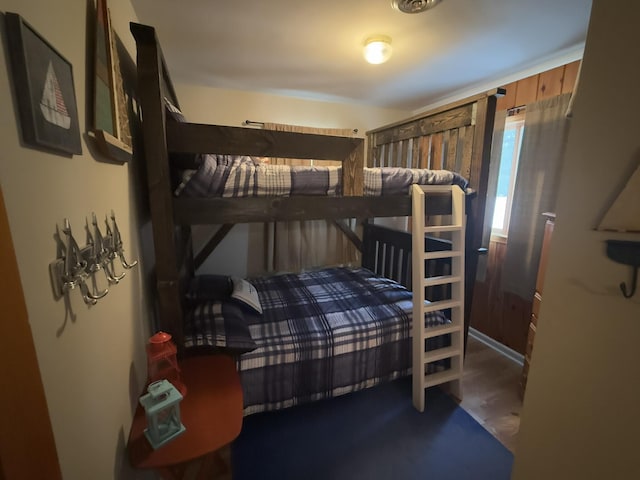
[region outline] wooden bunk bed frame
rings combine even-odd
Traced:
[[[167,122],[164,98],[180,108],[154,27],[131,23],[131,29],[137,45],[138,94],[143,118],[142,129],[150,211],[156,260],[157,328],[172,334],[179,348],[183,345],[183,321],[185,281],[193,275],[195,268],[215,247],[235,223],[260,222],[312,219],[365,219],[412,215],[411,196],[391,197],[363,197],[364,139],[263,130],[239,127]],[[467,195],[465,303],[465,340],[468,327],[478,254],[483,253],[481,247],[492,131],[498,89],[408,119],[367,132],[368,149],[367,166],[399,166],[419,168],[446,169],[458,172],[468,179],[472,194]],[[172,191],[172,173],[177,164],[170,164],[170,154],[208,153],[343,161],[343,197],[197,198],[175,198]],[[192,250],[190,226],[196,224],[220,224],[220,229],[195,257]],[[375,242],[386,242],[391,234],[387,229],[365,228],[362,246],[364,266],[376,270],[378,260],[372,260],[372,235],[379,234]],[[429,215],[451,212],[450,200],[429,202]],[[402,284],[409,286],[411,274],[406,272]],[[389,277],[393,269],[386,269]]]

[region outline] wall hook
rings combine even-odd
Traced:
[[[92,213],[91,225],[85,217],[86,245],[80,248],[72,233],[69,220],[65,218],[62,228],[56,225],[56,232],[54,236],[57,247],[56,258],[49,266],[55,300],[65,297],[68,302],[68,292],[78,287],[80,291],[84,302],[88,305],[94,305],[109,292],[109,285],[116,284],[125,277],[125,271],[118,275],[115,270],[115,259],[119,258],[124,268],[129,269],[134,267],[139,262],[135,261],[130,263],[124,258],[123,244],[119,230],[115,221],[115,214],[111,211],[111,224],[105,215],[106,233],[103,237],[96,215]],[[98,284],[97,272],[101,270],[104,272],[108,286],[101,290]]]
[[[62,279],[64,280],[63,289],[68,291],[74,289],[82,279],[81,275],[86,267],[86,263],[83,259],[79,247],[72,234],[69,220],[65,218],[62,230],[66,237],[65,249],[64,266]]]
[[[640,267],[636,266],[633,271],[632,281],[631,285],[630,290],[627,290],[627,286],[625,282],[620,283],[620,288],[625,298],[631,298],[635,294],[637,286],[638,272],[639,268]]]
[[[108,284],[116,283],[112,279],[108,270],[109,256],[109,252],[105,245],[104,239],[98,225],[96,214],[92,213],[93,238],[94,242],[93,246],[94,250],[96,270],[100,269],[103,271],[107,280]]]
[[[99,249],[91,232],[87,219],[85,217],[85,227],[87,234],[88,264],[88,270],[92,278],[92,298],[96,299],[103,298],[108,292],[108,287],[101,291],[99,291],[95,275],[97,271],[103,270],[100,258]]]
[[[120,232],[116,222],[115,215],[112,209],[111,214],[111,218],[113,226],[113,235],[114,249],[120,259],[122,264],[125,269],[130,269],[137,265],[138,261],[136,259],[131,263],[127,261],[124,255],[124,251],[123,244]]]
[[[607,249],[606,251],[608,258],[616,262],[631,266],[633,270],[632,281],[629,289],[625,282],[620,283],[620,289],[625,298],[631,298],[635,293],[637,288],[638,270],[640,267],[640,241],[607,240]]]
[[[107,248],[109,252],[107,264],[105,266],[113,283],[117,283],[125,277],[126,273],[127,272],[123,272],[119,275],[115,273],[114,260],[118,257],[118,253],[115,246],[115,238],[107,217],[105,216],[106,231],[105,236],[105,241]]]
[[[95,305],[100,297],[91,293],[86,283],[89,275],[87,271],[88,262],[84,259],[86,251],[80,249],[72,233],[69,220],[65,218],[63,230],[67,240],[63,271],[62,276],[62,291],[65,293],[79,286],[84,302],[90,305]]]

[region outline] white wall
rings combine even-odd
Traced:
[[[72,63],[81,130],[83,155],[70,157],[24,147],[21,143],[6,56],[6,47],[0,50],[0,159],[0,180],[4,194],[29,316],[63,476],[68,480],[134,478],[125,455],[125,446],[134,405],[146,373],[144,346],[148,333],[149,311],[142,276],[144,265],[128,272],[126,278],[95,306],[89,308],[82,301],[78,291],[71,291],[71,305],[75,318],[66,315],[64,301],[54,301],[48,271],[48,264],[56,258],[55,228],[67,217],[80,244],[85,245],[84,221],[94,211],[101,220],[113,209],[123,236],[124,247],[130,258],[140,258],[140,222],[132,164],[116,165],[97,161],[86,138],[86,103],[89,93],[87,83],[87,0],[69,0],[26,2],[22,0],[2,0],[2,10],[18,13]],[[128,22],[136,17],[128,0],[109,0],[114,27],[130,52],[134,52],[133,40],[128,29]]]
[[[562,178],[555,230],[551,248],[544,295],[525,399],[513,473],[513,479],[623,479],[640,478],[640,463],[637,458],[640,426],[640,363],[637,353],[640,340],[640,291],[631,299],[624,299],[618,288],[620,281],[630,282],[631,269],[611,261],[605,255],[605,239],[616,238],[640,241],[640,235],[616,235],[593,231],[601,215],[640,160],[640,88],[640,64],[634,49],[640,42],[640,6],[632,0],[617,2],[614,8],[610,2],[594,0],[593,8]]]
[[[409,117],[411,112],[377,108],[351,104],[344,104],[298,99],[260,93],[212,88],[177,83],[176,89],[182,111],[189,121],[241,127],[245,120],[291,124],[327,128],[359,129],[357,136],[364,138],[366,131]],[[240,224],[235,226],[202,267],[202,272],[211,272],[243,276],[261,271],[263,267],[263,252],[261,246],[262,224]],[[211,228],[199,227],[194,229],[194,237],[197,250],[199,242],[205,242]]]
[[[190,121],[235,126],[241,126],[244,120],[292,124],[328,128],[358,129],[358,136],[363,137],[366,131],[408,117],[410,112],[406,111],[363,106],[364,105],[325,102],[286,97],[272,94],[198,86],[182,83],[175,86],[182,110]]]

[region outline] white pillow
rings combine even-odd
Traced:
[[[257,291],[253,285],[249,282],[247,280],[236,277],[232,277],[233,289],[231,297],[253,309],[258,313],[263,314],[262,307],[260,303]]]

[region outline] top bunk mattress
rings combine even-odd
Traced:
[[[199,169],[183,171],[181,180],[175,190],[176,195],[184,197],[252,197],[308,195],[315,196],[340,196],[342,192],[342,166],[305,166],[273,165],[263,158],[243,156],[206,154],[202,156]],[[428,185],[459,185],[464,191],[468,184],[467,180],[457,173],[445,170],[413,169],[393,167],[364,168],[364,196],[378,196],[409,195],[411,184]]]

